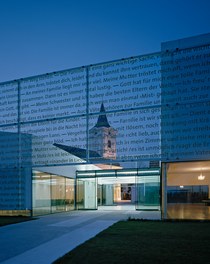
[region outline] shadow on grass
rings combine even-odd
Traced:
[[[89,263],[93,264],[104,263],[139,263],[143,264],[158,263],[164,264],[173,263],[184,263],[188,262],[192,264],[205,263],[209,263],[210,255],[210,222],[208,221],[203,222],[189,221],[148,221],[134,220],[130,219],[130,221],[122,221],[115,224],[88,241],[71,251],[63,257],[53,263],[59,264],[60,263],[64,264],[68,263],[75,264]]]

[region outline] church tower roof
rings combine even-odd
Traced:
[[[105,112],[104,104],[102,103],[101,105],[100,112],[97,122],[95,126],[96,127],[110,127],[110,124],[109,123],[106,115]]]

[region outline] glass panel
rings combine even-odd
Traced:
[[[97,189],[97,205],[100,206],[102,205],[102,198],[103,200],[102,193],[102,187],[103,185],[98,184]]]
[[[24,149],[23,160],[25,164],[31,165],[31,163],[36,166],[39,165],[62,165],[72,163],[82,163],[86,158],[86,126],[84,118],[71,118],[69,119],[65,119],[49,121],[45,121],[36,123],[26,124],[21,126],[22,148]]]
[[[76,208],[79,209],[84,209],[84,205],[85,193],[85,181],[83,180],[77,179],[76,189],[77,187],[76,194]]]
[[[111,184],[106,184],[102,185],[102,205],[114,205],[114,186]]]
[[[121,184],[120,183],[116,184],[118,183],[114,184],[114,203],[117,203],[121,201],[121,195],[122,197],[121,192]]]
[[[77,209],[97,209],[97,179],[95,178],[86,178],[82,179],[77,179]]]
[[[153,176],[136,176],[136,209],[139,210],[160,210],[160,177],[159,175],[155,175]]]
[[[161,156],[160,116],[161,112],[159,106],[158,108],[144,109],[140,110],[119,112],[108,114],[106,112],[102,111],[97,115],[93,116],[89,119],[89,139],[90,159],[97,161],[113,160],[124,161],[136,161],[144,159],[150,159],[159,160]],[[103,106],[101,110],[106,109]]]
[[[3,167],[17,167],[21,166],[21,161],[19,156],[20,150],[20,139],[17,126],[11,126],[7,127],[1,127],[0,130],[0,165]]]
[[[14,123],[17,123],[18,119],[18,83],[16,82],[9,82],[11,83],[1,84],[0,85],[0,89],[1,93],[0,100],[0,125],[6,125]]]
[[[66,210],[66,190],[65,179],[64,177],[60,177],[53,175],[51,177],[51,203],[52,209],[51,207],[52,213],[64,211]]]
[[[74,210],[74,194],[75,196],[74,187],[74,179],[70,179],[66,178],[66,197],[65,201],[66,205],[66,211]]]
[[[162,113],[161,127],[162,141],[162,153],[164,153],[163,157],[165,161],[186,160],[190,160],[197,159],[204,160],[208,159],[210,153],[209,150],[210,144],[208,135],[210,129],[209,125],[210,121],[209,117],[210,109],[210,105],[209,101],[210,97],[210,81],[209,74],[210,70],[209,55],[210,45],[205,46],[183,49],[177,49],[173,51],[162,53],[161,80],[162,78],[161,89]]]
[[[48,174],[49,173],[38,171],[34,171],[33,176],[33,215],[41,215],[58,212],[74,210],[74,179],[70,179],[60,176]],[[47,170],[53,170],[57,169],[57,167],[51,167]]]
[[[86,86],[86,72],[84,68],[79,68],[66,71],[57,72],[57,73],[43,75],[35,77],[21,81],[21,121],[36,121],[46,119],[62,117],[73,115],[84,114],[86,110],[86,96],[85,92]]]
[[[31,167],[25,167],[21,157],[22,151],[20,143],[21,138],[18,132],[17,126],[10,126],[6,127],[1,127],[0,130],[0,191],[1,203],[0,210],[31,210]]]
[[[161,145],[162,151],[165,155],[165,159],[173,161],[178,160],[207,159],[209,152],[210,141],[209,143],[209,123],[210,103],[208,102],[199,103],[173,106],[168,106],[163,108],[163,113],[161,122],[162,126],[162,147]]]
[[[33,210],[33,215],[42,215],[51,213],[51,176],[48,174],[43,172],[37,171],[33,171],[33,185],[32,183],[33,189],[32,188],[33,198],[33,204],[32,202]]]
[[[89,87],[90,89],[89,94],[90,100],[89,104],[91,113],[96,113],[99,111],[102,101],[105,104],[107,111],[118,110],[123,110],[160,104],[160,65],[160,53],[131,58],[92,66],[89,69]]]
[[[210,201],[210,162],[208,161],[202,161],[198,162],[190,162],[168,163],[167,166],[167,217],[170,219],[199,219],[201,220],[210,219],[210,209],[208,201]]]
[[[7,168],[7,169],[0,167],[0,198],[1,196],[0,203],[0,210],[31,210],[31,195],[30,191],[31,183],[30,171],[24,170],[25,169],[11,168]],[[28,177],[28,181],[27,182],[26,176]]]

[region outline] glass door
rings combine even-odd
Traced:
[[[160,210],[160,175],[152,175],[151,173],[145,174],[147,173],[143,174],[137,174],[136,179],[136,210]]]
[[[93,177],[95,178],[77,178],[77,182],[76,199],[76,209],[81,210],[85,210],[89,209],[94,210],[92,209],[97,209],[97,178]]]
[[[114,205],[114,191],[113,184],[106,184],[102,185],[102,205]]]

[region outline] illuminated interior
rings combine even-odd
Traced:
[[[197,162],[182,162],[170,163],[166,164],[167,184],[167,188],[165,188],[165,194],[167,203],[165,206],[165,212],[167,212],[167,218],[176,219],[210,219],[210,207],[208,201],[210,198],[210,161],[199,161]]]
[[[159,169],[126,169],[122,170],[115,170],[81,171],[77,172],[77,209],[97,209],[101,206],[112,206],[133,205],[133,209],[140,210],[160,210],[160,174]]]
[[[32,201],[33,215],[41,215],[59,212],[66,211],[74,210],[74,179],[69,178],[57,175],[47,173],[39,171],[33,171],[33,180],[32,191],[33,197]]]

